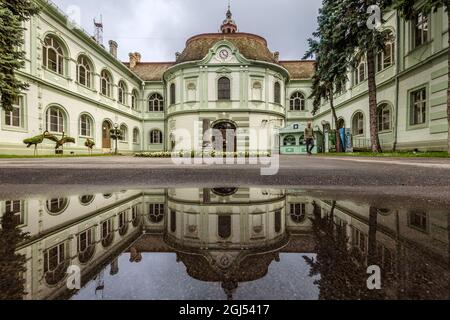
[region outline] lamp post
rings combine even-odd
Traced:
[[[115,155],[119,154],[118,153],[118,141],[119,137],[118,130],[119,126],[116,122],[114,125],[114,133],[113,137],[115,141]]]

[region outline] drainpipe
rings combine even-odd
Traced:
[[[141,85],[142,87],[141,99],[140,103],[141,111],[142,124],[141,131],[141,138],[140,136],[141,142],[141,147],[139,151],[141,152],[146,151],[145,148],[145,135],[146,137],[145,130],[145,105],[146,107],[145,100],[145,83],[143,80]]]
[[[393,151],[396,151],[397,147],[398,139],[398,129],[399,109],[399,89],[400,91],[399,84],[400,62],[401,58],[400,53],[401,44],[400,37],[400,28],[401,20],[397,9],[396,11],[396,23],[397,27],[396,36],[396,64],[395,85],[396,89],[395,106],[395,115],[394,136]]]

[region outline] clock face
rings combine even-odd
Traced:
[[[219,53],[219,57],[223,60],[225,60],[229,58],[230,54],[230,52],[226,49],[222,49]]]

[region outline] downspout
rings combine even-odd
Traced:
[[[142,86],[141,101],[141,117],[142,121],[141,138],[141,152],[146,151],[145,148],[145,135],[146,137],[145,130],[145,83],[143,80],[141,86]]]
[[[398,10],[396,10],[396,23],[397,27],[396,38],[396,64],[395,85],[396,89],[395,106],[395,117],[394,136],[393,151],[396,151],[398,142],[398,138],[399,106],[399,95],[400,91],[399,84],[400,62],[401,59],[400,54],[401,43],[400,40],[400,26],[401,22]]]

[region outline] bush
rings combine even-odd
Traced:
[[[263,152],[218,152],[214,150],[209,152],[195,151],[184,151],[183,150],[174,153],[170,152],[147,152],[139,153],[135,154],[135,157],[148,158],[170,158],[174,157],[179,158],[202,158],[206,157],[219,158],[221,157],[226,158],[252,158],[267,157],[271,157],[271,152],[267,151]]]

